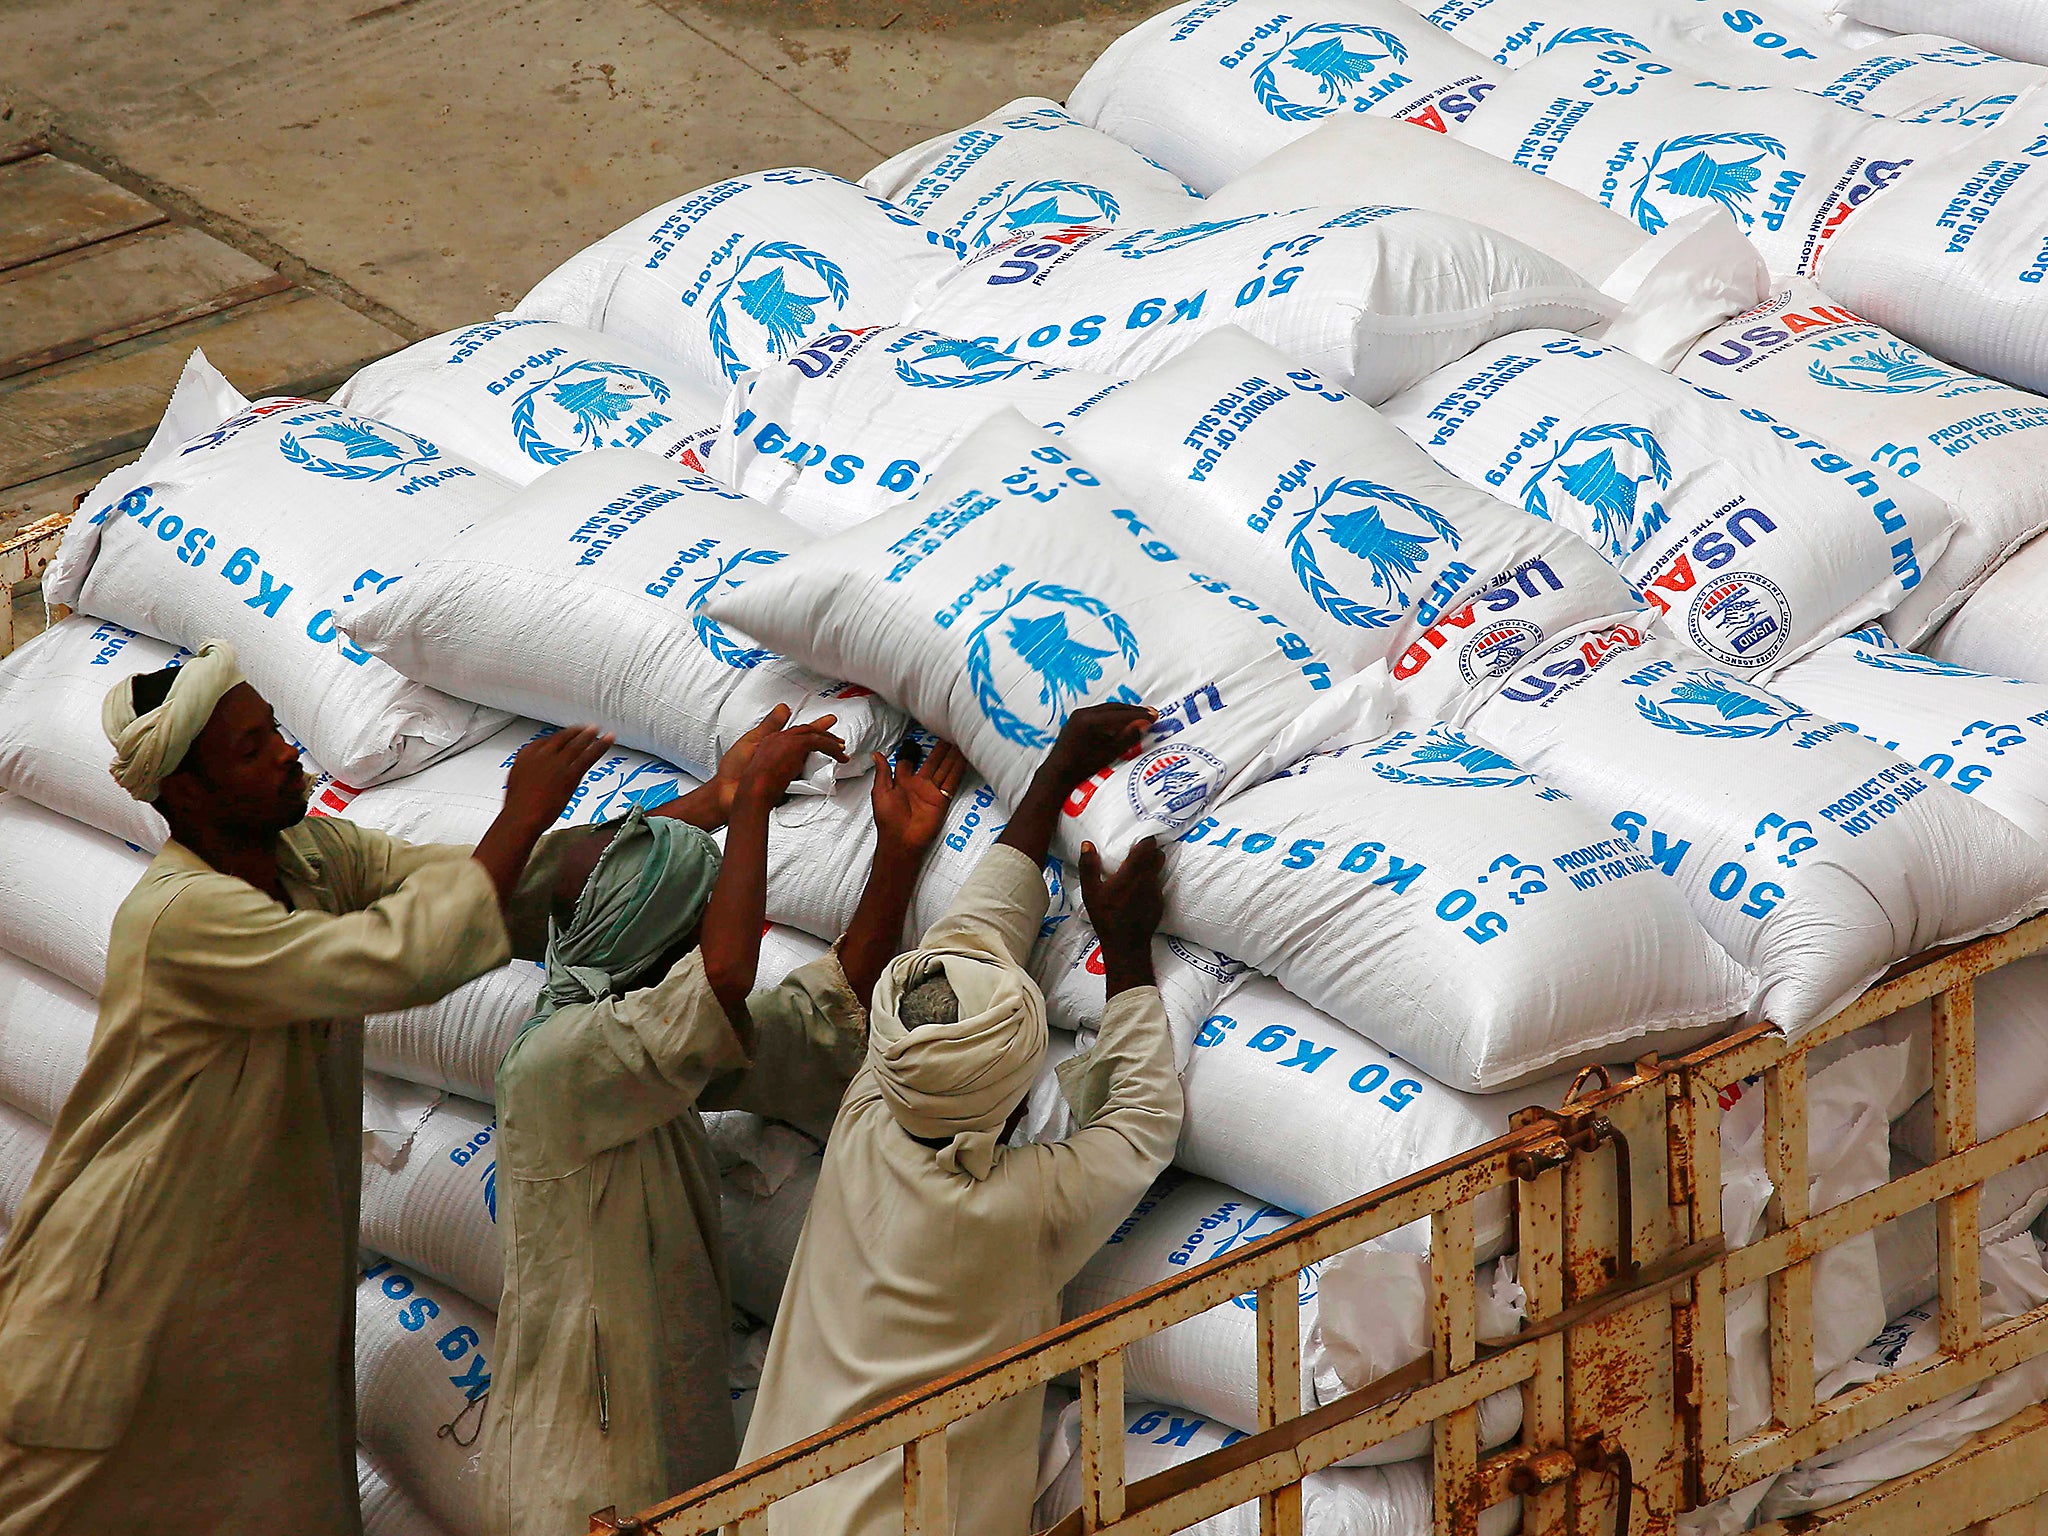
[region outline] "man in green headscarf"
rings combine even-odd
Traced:
[[[941,744],[917,770],[877,760],[873,802],[879,838],[866,889],[845,938],[775,987],[753,990],[764,923],[768,815],[814,750],[843,757],[829,718],[790,730],[780,710],[731,752],[713,785],[593,835],[562,863],[543,992],[497,1075],[498,1226],[506,1254],[486,1462],[493,1536],[562,1536],[608,1505],[630,1513],[732,1468],[737,1450],[727,1383],[730,1300],[720,1229],[719,1182],[699,1109],[750,1109],[824,1133],[866,1048],[866,998],[899,946],[917,873],[965,767],[957,749]],[[708,830],[727,826],[723,861]]]

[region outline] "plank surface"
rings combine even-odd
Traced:
[[[283,290],[288,282],[263,264],[189,226],[161,224],[0,273],[0,379]]]
[[[0,270],[164,221],[165,215],[151,203],[90,171],[45,153],[0,166],[0,205],[7,213],[0,221]]]

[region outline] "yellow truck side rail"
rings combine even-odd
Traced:
[[[37,581],[55,554],[70,520],[70,515],[58,514],[29,524],[0,540],[0,656],[10,653],[19,642],[14,597],[15,589]]]

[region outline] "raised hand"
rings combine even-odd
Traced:
[[[955,744],[940,742],[915,769],[902,753],[893,765],[880,754],[873,754],[875,769],[871,800],[881,847],[912,856],[922,856],[943,829],[947,808],[965,773],[966,760]]]
[[[764,810],[778,803],[814,752],[841,762],[847,761],[844,741],[831,731],[837,716],[828,715],[793,726],[769,726],[779,712],[785,722],[788,714],[779,708],[747,735],[759,734],[750,751],[734,794],[735,805],[750,804]]]
[[[1158,717],[1157,711],[1137,704],[1102,703],[1075,710],[1067,719],[1039,772],[1055,782],[1061,796],[1120,760],[1134,755]]]
[[[614,745],[614,738],[589,725],[563,729],[525,744],[516,755],[507,774],[504,813],[519,824],[541,832],[558,820],[590,768]]]
[[[1147,837],[1133,844],[1119,868],[1105,871],[1095,845],[1084,842],[1079,861],[1083,900],[1088,916],[1102,944],[1106,963],[1121,958],[1132,962],[1149,955],[1150,944],[1162,920],[1164,908],[1164,857],[1156,839]]]
[[[759,722],[731,744],[720,758],[712,784],[717,789],[722,816],[729,816],[740,785],[755,753],[764,739],[783,730],[787,725],[792,712],[788,704],[778,704]]]

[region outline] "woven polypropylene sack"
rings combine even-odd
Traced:
[[[1808,67],[1799,88],[1871,113],[1909,122],[1947,124],[1979,132],[2003,124],[2019,98],[2048,79],[2040,65],[2006,58],[1942,34],[1916,33],[1892,37],[1840,59]]]
[[[455,1536],[484,1536],[496,1527],[488,1520],[483,1462],[495,1345],[495,1314],[450,1288],[382,1257],[372,1257],[356,1287],[355,1369],[358,1441],[421,1508]]]
[[[1106,963],[1097,931],[1084,915],[1058,919],[1034,949],[1029,966],[1045,995],[1048,1018],[1059,1027],[1092,1036],[1099,1029],[1106,1004]],[[1155,935],[1150,944],[1152,970],[1169,1026],[1176,1070],[1183,1070],[1189,1062],[1197,1032],[1227,988],[1243,974],[1245,965],[1207,946],[1174,935]]]
[[[1573,800],[1500,752],[1439,721],[1398,730],[1376,742],[1310,757],[1285,773],[1240,794],[1188,830],[1174,847],[1165,923],[1211,945],[1230,944],[1238,958],[1453,1089],[1486,1093],[1585,1062],[1685,1048],[1741,1015],[1752,996],[1752,981],[1709,940],[1680,897],[1594,808]]]
[[[1423,709],[1442,703],[1540,641],[1590,620],[1633,613],[1639,605],[1627,584],[1581,540],[1459,482],[1368,406],[1236,327],[1226,327],[1081,413],[1062,436],[1137,499],[1140,512],[1199,559],[1281,614],[1338,667],[1355,672],[1387,658],[1405,695]]]
[[[1278,768],[1351,721],[1358,702],[1305,640],[1228,582],[1193,567],[1084,461],[1012,411],[977,428],[906,507],[806,548],[714,600],[707,612],[792,655],[874,688],[961,749],[1006,801],[1016,804],[1071,710],[1102,701],[1145,702],[1161,711],[1139,755],[1080,786],[1066,803],[1058,843],[1071,856],[1085,837],[1117,860],[1139,836],[1178,833],[1233,790]]]
[[[1356,1250],[1306,1267],[1300,1273],[1301,1401],[1307,1408],[1360,1388],[1428,1351],[1427,1258],[1418,1254]],[[1065,1290],[1064,1311],[1071,1319],[1276,1234],[1297,1216],[1226,1186],[1169,1168]],[[1126,1391],[1133,1397],[1177,1402],[1234,1427],[1257,1427],[1256,1293],[1247,1293],[1125,1348]],[[1504,1443],[1521,1427],[1520,1393],[1512,1388],[1481,1400],[1478,1431],[1482,1447]],[[1385,1465],[1426,1454],[1431,1441],[1427,1425],[1357,1453],[1340,1466]],[[1514,1329],[1512,1315],[1483,1318],[1479,1331],[1485,1337]],[[1482,1311],[1492,1312],[1486,1287],[1481,1286]]]
[[[434,1003],[396,1013],[367,1016],[364,1022],[365,1066],[372,1071],[486,1102],[493,1101],[496,1072],[520,1025],[530,1015],[545,976],[539,964],[515,961],[464,985]]]
[[[473,1301],[495,1312],[502,1291],[503,1259],[496,1223],[497,1177],[494,1112],[488,1104],[445,1097],[426,1114],[396,1163],[388,1166],[373,1157],[364,1158],[360,1221],[362,1245],[454,1288]]]
[[[112,474],[94,489],[71,524],[45,587],[49,599],[188,648],[216,639],[234,644],[244,675],[315,758],[353,784],[412,769],[502,723],[496,712],[407,679],[341,636],[338,619],[385,582],[444,549],[467,527],[498,509],[513,492],[506,481],[403,429],[307,400],[278,398],[247,405],[199,436],[150,450],[139,465]],[[178,388],[216,396],[225,385],[195,353]],[[164,431],[181,417],[175,400]]]
[[[812,674],[722,626],[705,611],[710,599],[766,572],[809,539],[788,521],[702,475],[675,476],[673,468],[633,449],[579,455],[518,493],[497,513],[357,606],[343,625],[357,644],[405,674],[495,706],[563,724],[595,723],[625,743],[708,775],[724,749],[779,704],[789,704],[797,720],[832,713],[850,752],[846,773],[864,772],[867,752],[892,745],[904,723],[897,712],[855,690]]]
[[[0,786],[137,847],[155,851],[169,834],[154,805],[134,800],[111,776],[112,751],[100,722],[104,695],[122,678],[163,668],[189,653],[114,623],[73,614],[0,659]]]
[[[98,1017],[95,999],[59,977],[8,954],[0,952],[0,1099],[45,1124],[52,1124],[84,1067]]]
[[[1738,85],[1796,84],[1816,66],[1849,57],[1848,49],[1821,23],[1766,1],[1756,9],[1734,12],[1691,4],[1688,0],[1606,0],[1561,6],[1552,0],[1416,0],[1416,8],[1457,40],[1499,65],[1518,70],[1558,48],[1591,44],[1610,49],[1652,54]]]
[[[1611,318],[1617,306],[1560,263],[1500,232],[1439,213],[1347,203],[1341,207],[1255,214],[1159,230],[1073,225],[1046,235],[1018,235],[961,263],[913,300],[910,318],[920,326],[988,341],[1007,352],[1118,375],[1143,374],[1216,327],[1235,323],[1369,402],[1378,402],[1493,337],[1542,324],[1580,330]]]
[[[118,909],[150,863],[148,855],[14,794],[0,795],[0,948],[97,997],[103,985],[110,931]]]
[[[1825,244],[1862,202],[1892,183],[1917,158],[1935,156],[1972,136],[1965,128],[1872,118],[1839,103],[1783,85],[1736,91],[1626,49],[1568,46],[1530,62],[1455,132],[1459,139],[1575,188],[1654,233],[1697,209],[1720,206],[1733,216],[1776,272],[1811,273]]]
[[[1471,729],[1614,826],[1630,857],[1671,876],[1707,933],[1762,984],[1752,1013],[1795,1036],[1845,1005],[1892,964],[1922,951],[2008,926],[2048,902],[2048,850],[2008,821],[1843,726],[1701,663],[1695,652],[1626,628],[1562,644],[1532,659],[1471,716]]]
[[[1931,21],[1947,34],[2006,58],[2048,65],[2048,16],[2031,0],[1918,0],[1839,0],[1841,12],[1861,22],[1898,33]]]
[[[2048,464],[2037,429],[2048,428],[2048,400],[1937,361],[1878,325],[1865,322],[1810,282],[1793,278],[1761,306],[1708,333],[1691,346],[1677,370],[1682,377],[1733,397],[1910,478],[1950,503],[1959,518],[1947,548],[1885,622],[1887,630],[1904,645],[1915,645],[1970,595],[2004,559],[2048,525]],[[1957,656],[1982,671],[2027,675]]]
[[[724,392],[623,338],[552,321],[507,319],[478,324],[420,341],[357,372],[333,397],[334,404],[424,435],[515,484],[526,484],[557,464],[598,448],[632,447],[656,454],[682,470],[698,470],[724,408]]]
[[[1447,469],[1592,542],[1661,615],[1656,626],[1737,674],[1759,678],[1895,607],[1946,547],[1956,515],[1942,499],[1881,467],[1869,466],[1759,408],[1714,397],[1627,354],[1562,333],[1531,331],[1491,343],[1385,404],[1385,416]]]
[[[1506,73],[1393,0],[1319,0],[1281,15],[1248,0],[1189,0],[1142,22],[1106,48],[1071,92],[1067,107],[1076,117],[1140,150],[1206,194],[1324,120],[1349,113],[1403,118],[1437,128],[1464,119]]]
[[[2036,839],[2048,843],[2048,685],[1987,675],[1892,646],[1880,629],[1845,636],[1774,677],[1771,689],[1823,717],[1838,720],[1916,764],[1928,778],[1939,779],[2004,816]]]
[[[1166,227],[1201,217],[1199,194],[1171,173],[1117,139],[1081,123],[1053,101],[1025,96],[956,131],[928,139],[883,162],[862,178],[862,185],[974,251],[1021,231],[1054,228],[1076,223],[1127,223],[1139,227]]]
[[[756,1318],[775,1317],[822,1166],[822,1148],[818,1141],[789,1126],[745,1112],[708,1113],[703,1121],[720,1174],[721,1225],[733,1303]]]
[[[4,1103],[0,1103],[0,1241],[4,1238],[23,1199],[47,1145],[49,1130],[44,1124]]]
[[[446,1532],[400,1487],[394,1482],[368,1453],[358,1446],[356,1452],[358,1498],[363,1524],[363,1536],[447,1536]]]
[[[2039,623],[2041,614],[2048,609],[2048,541],[2035,537],[1998,568],[1919,648],[1931,656],[1980,672],[2048,683],[2048,628]]]
[[[880,327],[824,335],[788,359],[745,375],[734,387],[708,469],[714,478],[765,504],[813,535],[829,535],[864,521],[911,496],[952,448],[997,409],[1014,408],[1042,426],[1060,422],[1068,413],[1118,386],[1119,381],[1088,371],[1012,355],[987,343],[919,328]]]
[[[1831,244],[1820,274],[1829,291],[1850,308],[1944,360],[2038,393],[2048,390],[2048,215],[2048,89],[2036,89],[2010,110],[1996,126],[1941,156],[1922,160],[1849,222]]]
[[[715,387],[789,353],[820,330],[897,322],[910,291],[955,260],[955,244],[896,206],[822,170],[795,168],[761,172],[719,182],[656,207],[562,263],[530,291],[513,312],[516,317],[556,320],[617,336],[676,361],[701,383]]]

